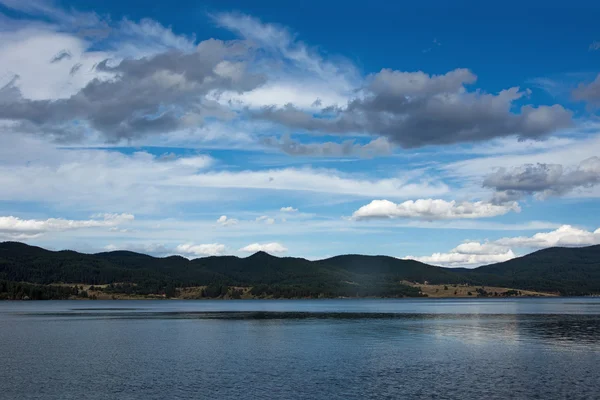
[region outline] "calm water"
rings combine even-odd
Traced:
[[[370,300],[204,301],[108,301],[0,302],[0,399],[256,399],[359,399],[378,398],[401,399],[503,399],[514,398],[563,399],[600,399],[600,299]]]

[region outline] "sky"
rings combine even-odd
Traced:
[[[274,255],[320,259],[340,254],[359,253],[415,259],[444,267],[473,267],[508,260],[546,247],[600,245],[600,25],[600,3],[589,1],[553,2],[467,2],[422,1],[417,4],[373,0],[369,2],[183,1],[177,2],[0,0],[0,240],[20,241],[50,249],[71,249],[83,252],[130,250],[158,256],[179,255],[190,258],[227,254],[245,256],[261,250]]]

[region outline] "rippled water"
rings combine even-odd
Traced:
[[[188,301],[108,301],[0,302],[0,399],[216,399],[220,398],[343,399],[383,398],[398,399],[426,398],[437,399],[526,399],[600,399],[600,299],[557,299],[381,300]]]

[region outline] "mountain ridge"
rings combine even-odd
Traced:
[[[500,263],[485,265],[473,269],[437,267],[413,260],[405,260],[383,255],[346,254],[312,261],[302,258],[275,256],[265,252],[257,252],[246,257],[228,256],[213,256],[190,259],[179,256],[156,257],[141,253],[121,250],[89,254],[69,250],[53,251],[19,242],[0,242],[0,280],[45,285],[60,283],[99,285],[111,285],[127,283],[141,293],[165,292],[169,287],[250,287],[258,294],[304,297],[319,296],[323,297],[404,296],[418,295],[418,289],[401,282],[459,285],[463,284],[502,287],[534,291],[555,292],[565,295],[600,294],[600,245],[575,248],[555,247],[541,250]]]

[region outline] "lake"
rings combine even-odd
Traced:
[[[526,399],[598,399],[600,391],[600,298],[535,298],[531,299],[440,299],[360,300],[127,301],[82,301],[0,302],[0,398],[5,399],[288,399]]]

